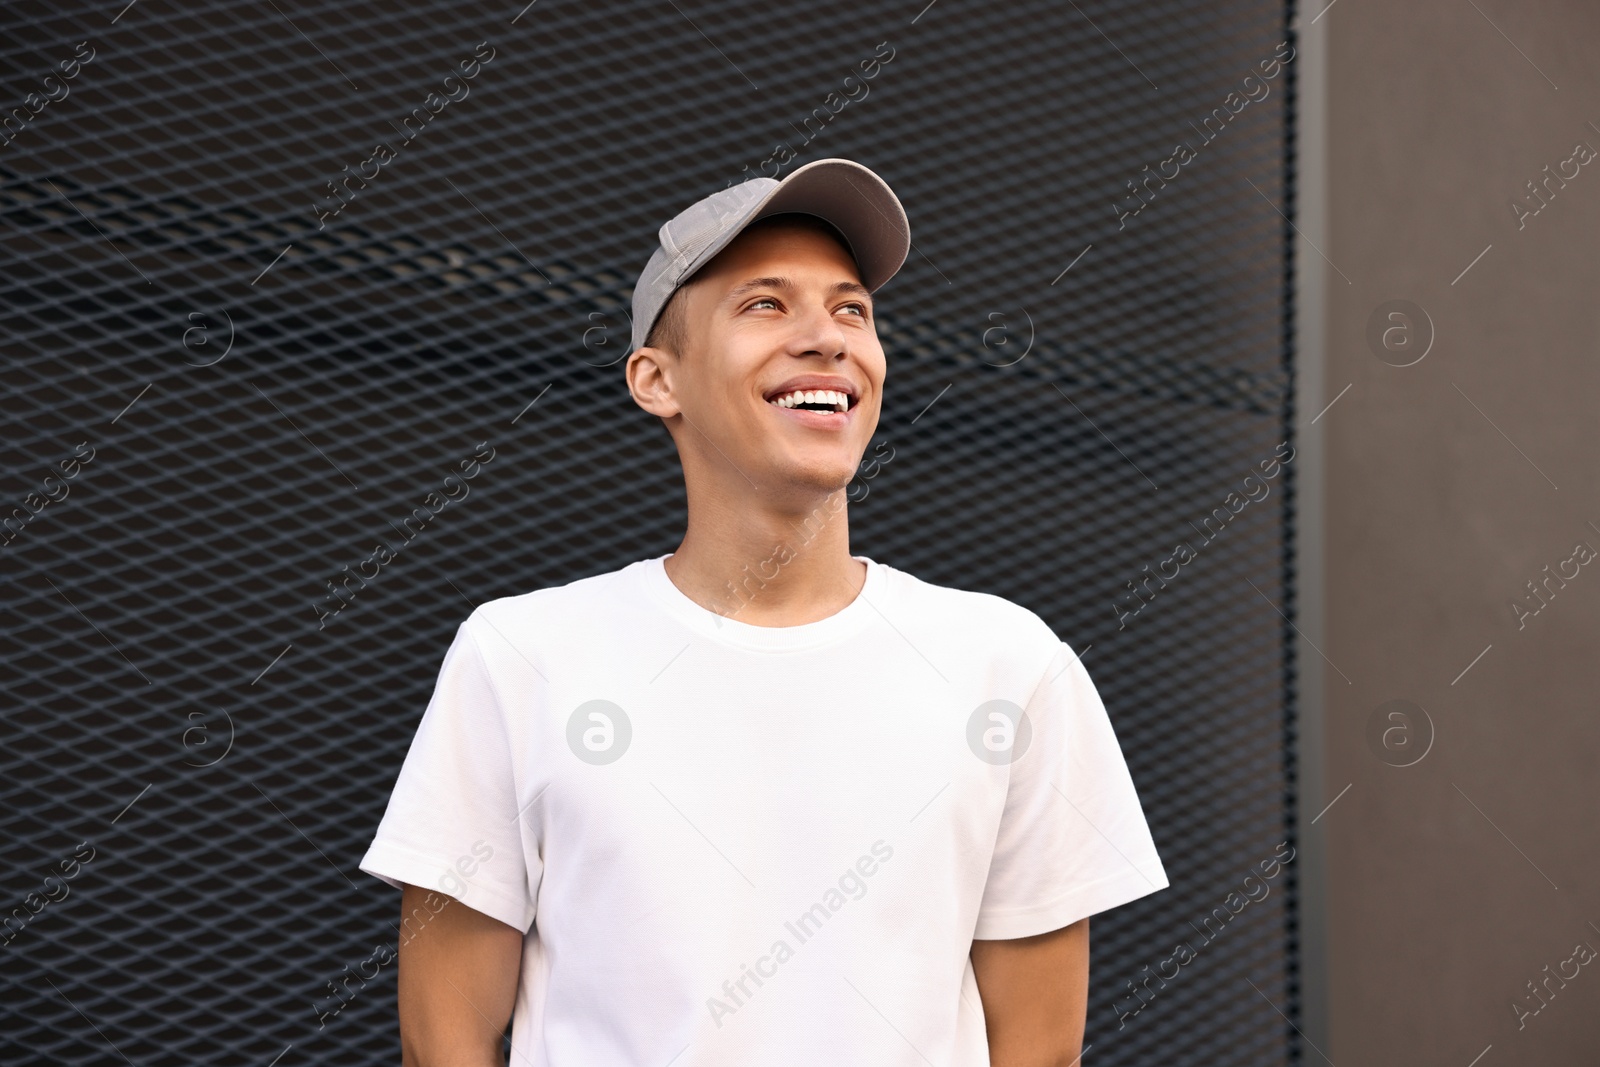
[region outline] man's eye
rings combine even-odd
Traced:
[[[859,303],[852,303],[844,306],[844,310],[848,310],[853,309],[859,316],[864,317],[866,316],[866,311],[865,306]]]
[[[751,303],[750,308],[753,309],[763,304],[767,304],[776,307],[776,301],[772,298],[761,298]]]

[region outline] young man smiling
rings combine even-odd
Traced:
[[[936,586],[850,550],[845,492],[879,421],[887,362],[874,325],[872,296],[904,263],[910,233],[900,201],[872,170],[835,158],[719,191],[669,220],[634,292],[634,346],[625,370],[633,400],[665,423],[681,458],[688,500],[688,526],[675,552],[562,586],[487,602],[461,624],[362,869],[404,890],[403,911],[417,927],[399,946],[401,1044],[408,1067],[500,1064],[501,1030],[511,1020],[513,1063],[536,1065],[899,1065],[1067,1067],[1079,1058],[1087,999],[1088,917],[1168,885],[1108,717],[1081,662],[1035,613],[994,596]]]

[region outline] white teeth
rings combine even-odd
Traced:
[[[784,408],[793,408],[801,404],[827,404],[832,406],[836,412],[846,412],[849,406],[849,396],[845,392],[829,390],[814,390],[812,391],[796,391],[773,398],[768,402]]]

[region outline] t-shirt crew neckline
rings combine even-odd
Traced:
[[[645,583],[660,604],[673,616],[697,634],[723,643],[760,651],[779,652],[803,650],[837,642],[858,633],[882,608],[886,579],[883,566],[867,556],[851,556],[867,566],[866,581],[855,599],[832,615],[812,622],[790,626],[759,626],[720,614],[700,605],[675,585],[665,569],[664,563],[671,553],[642,561]]]

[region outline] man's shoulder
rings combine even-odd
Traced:
[[[584,620],[601,611],[630,576],[629,572],[643,564],[635,563],[624,567],[521,593],[508,595],[485,601],[470,613],[468,621],[475,629],[479,624],[506,635],[554,634],[569,633]]]
[[[974,640],[1007,641],[1053,645],[1060,640],[1049,625],[1033,610],[996,594],[934,583],[897,568],[889,568],[896,585],[897,604],[905,617],[971,636]]]

